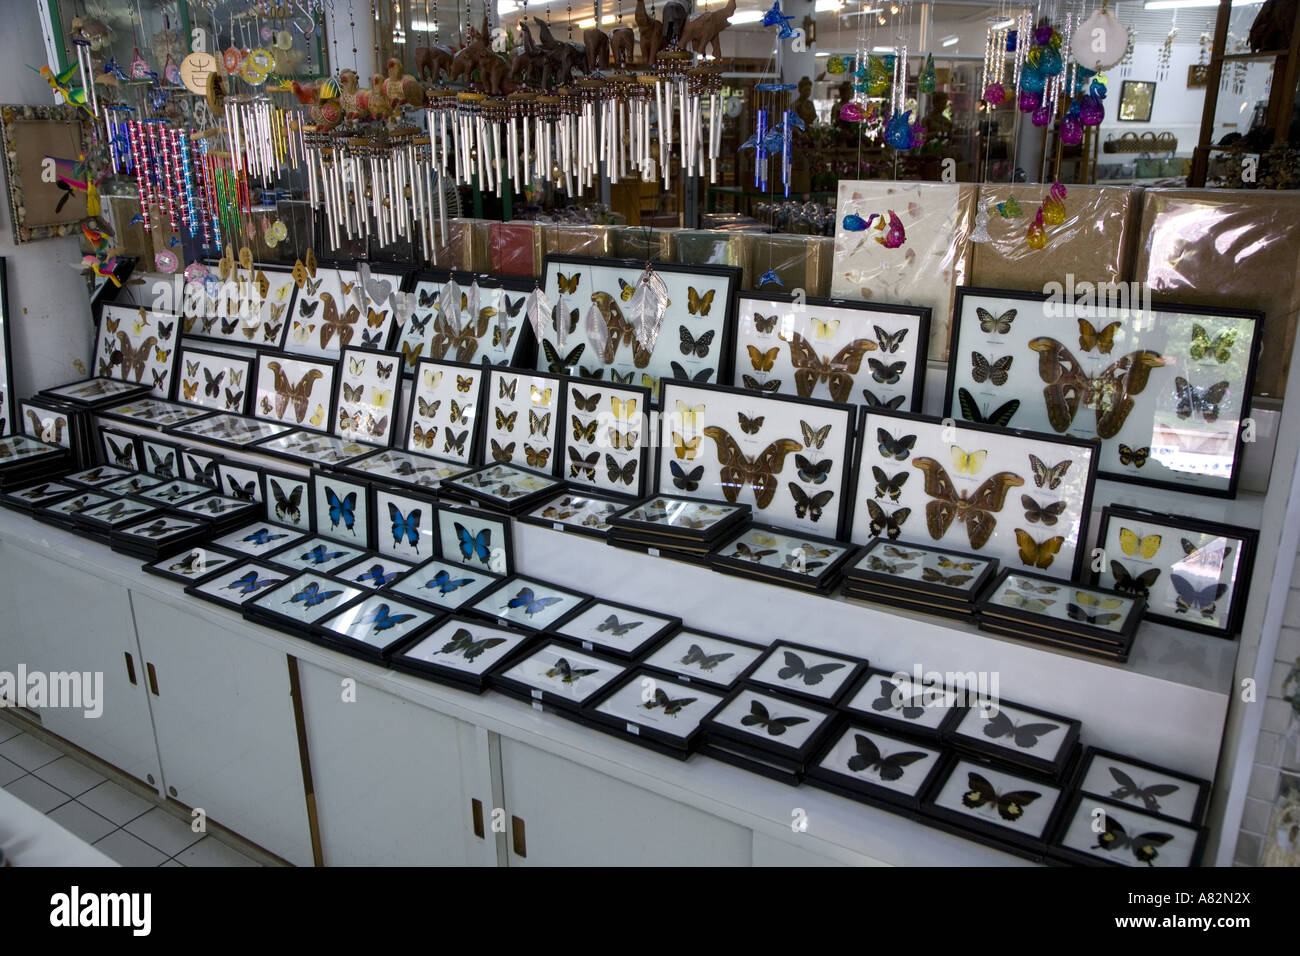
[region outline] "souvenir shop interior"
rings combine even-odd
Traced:
[[[22,0],[0,39],[5,190],[0,261],[0,851],[7,865],[996,865],[1181,867],[1300,865],[1300,406],[1291,383],[1300,287],[1300,30],[1287,0],[654,0]]]

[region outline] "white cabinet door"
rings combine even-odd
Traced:
[[[136,591],[133,595],[136,624],[151,691],[150,701],[168,794],[294,864],[314,864],[287,655]]]
[[[752,850],[752,830],[507,738],[500,738],[500,757],[507,821],[509,865],[602,865],[617,866],[750,865]],[[521,843],[526,855],[517,853]]]
[[[337,672],[300,660],[299,675],[316,812],[324,862],[327,866],[344,865],[496,865],[495,841],[490,830],[490,783],[476,794],[474,767],[487,759],[475,760],[475,727],[358,682],[345,687],[346,667]],[[476,836],[472,799],[480,800],[480,823],[485,836]]]
[[[6,617],[0,628],[0,669],[15,672],[24,664],[28,673],[75,672],[100,685],[99,717],[87,717],[84,707],[35,707],[45,728],[144,782],[161,786],[161,776],[128,590],[71,566],[20,549],[8,542],[0,542],[0,603]]]

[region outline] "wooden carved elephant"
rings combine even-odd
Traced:
[[[426,80],[437,82],[443,73],[449,73],[455,54],[447,46],[424,46],[416,47],[414,51],[415,75],[421,82]]]
[[[631,28],[623,27],[615,27],[610,34],[610,51],[615,69],[623,70],[628,68],[633,63],[635,38],[634,32]]]

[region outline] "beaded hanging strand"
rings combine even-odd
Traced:
[[[372,73],[380,70],[380,63],[379,30],[380,24],[377,0],[370,0],[373,46],[373,50]]]

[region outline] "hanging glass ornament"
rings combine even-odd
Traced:
[[[866,117],[862,109],[861,105],[856,102],[851,101],[843,105],[840,109],[839,115],[841,120],[848,122],[858,123],[863,121]]]
[[[1090,94],[1082,97],[1080,101],[1079,119],[1083,126],[1099,126],[1103,120],[1105,115],[1104,107],[1100,98]]]
[[[1036,69],[1027,66],[1026,68],[1022,69],[1019,84],[1021,91],[1028,91],[1038,93],[1042,93],[1046,85],[1046,79],[1043,74]]]
[[[1082,142],[1083,134],[1083,126],[1080,116],[1080,108],[1079,101],[1075,100],[1066,116],[1062,118],[1060,134],[1062,144],[1068,146],[1077,146]]]
[[[855,232],[865,231],[868,226],[868,221],[856,214],[847,214],[843,219],[843,227],[846,231]]]
[[[1039,127],[1045,127],[1049,125],[1052,119],[1053,111],[1051,107],[1047,105],[1043,105],[1032,111],[1031,119],[1034,126]]]
[[[937,76],[934,65],[933,54],[927,54],[927,58],[924,66],[918,77],[918,88],[921,93],[929,94],[934,92],[937,86]]]
[[[897,111],[892,115],[886,127],[885,134],[886,142],[895,149],[902,150],[910,149],[914,145],[910,121],[912,114],[910,110],[904,113]]]
[[[1038,69],[1045,76],[1051,77],[1061,74],[1064,70],[1064,63],[1059,53],[1051,48],[1047,47],[1040,50]]]
[[[1066,220],[1066,208],[1064,204],[1064,199],[1067,194],[1066,187],[1059,182],[1054,182],[1049,192],[1049,196],[1045,199],[1040,209],[1040,217],[1044,223],[1052,225],[1060,225]]]
[[[1043,223],[1043,211],[1040,207],[1034,220],[1027,229],[1026,238],[1027,245],[1032,249],[1036,250],[1040,250],[1045,247],[1046,241],[1045,231]]]
[[[994,82],[985,87],[983,95],[983,99],[991,105],[996,106],[1005,101],[1007,94],[1006,90],[1002,83],[998,82]]]
[[[1023,217],[1023,210],[1016,198],[1013,196],[1006,200],[996,204],[996,208],[1000,216],[1004,219],[1015,219]]]
[[[866,92],[873,96],[883,95],[889,87],[890,78],[892,70],[887,64],[875,55],[869,56],[866,83]]]
[[[1042,94],[1039,92],[1034,92],[1027,90],[1022,90],[1018,99],[1018,109],[1022,112],[1032,112],[1042,106]]]
[[[992,242],[992,237],[988,230],[990,215],[987,203],[981,203],[977,208],[977,212],[974,227],[970,235],[970,241],[978,243],[985,243]]]
[[[837,56],[832,56],[828,58],[827,67],[827,73],[834,75],[839,75],[845,73],[845,65],[844,58]]]

